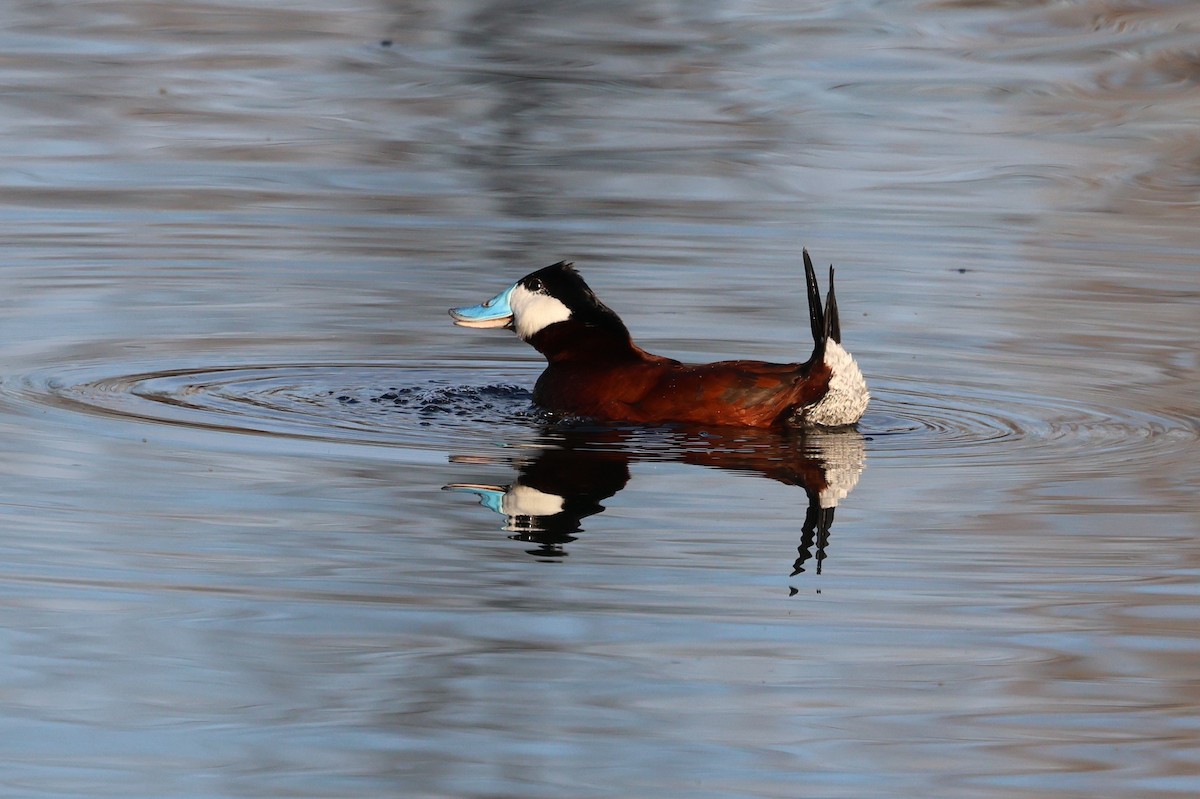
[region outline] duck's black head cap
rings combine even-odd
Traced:
[[[557,299],[570,311],[570,321],[589,327],[603,328],[627,337],[629,332],[619,316],[602,302],[598,298],[575,268],[573,263],[562,261],[534,272],[521,279],[518,283],[530,292],[548,295]]]

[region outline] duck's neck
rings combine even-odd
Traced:
[[[586,364],[606,364],[646,360],[653,357],[633,343],[627,331],[581,324],[569,320],[545,327],[529,339],[529,343],[546,357],[550,364],[574,362]]]

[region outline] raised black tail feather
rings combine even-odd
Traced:
[[[834,268],[830,264],[829,271],[829,288],[826,301],[825,312],[825,319],[829,334],[829,338],[837,343],[841,343],[840,325],[835,293],[834,286]]]
[[[811,329],[814,342],[813,362],[820,362],[824,358],[826,343],[829,337],[828,318],[822,307],[821,297],[815,274],[815,270],[808,252],[804,248],[803,255]]]
[[[806,249],[803,254],[811,328],[814,342],[813,362],[819,362],[824,358],[827,341],[841,342],[840,323],[834,287],[834,266],[829,266],[829,290],[823,307],[812,261]]]

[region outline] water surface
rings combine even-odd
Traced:
[[[0,14],[3,266],[0,270],[0,595],[7,621],[0,633],[0,787],[19,797],[164,796],[1194,797],[1200,790],[1200,505],[1200,360],[1199,19],[1190,3],[862,2],[835,3],[481,3],[204,3],[11,4]],[[649,350],[688,360],[807,357],[800,247],[837,266],[845,342],[862,364],[876,399],[857,431],[811,436],[563,424],[529,404],[539,357],[506,332],[453,329],[444,309],[485,299],[531,269],[569,258]]]

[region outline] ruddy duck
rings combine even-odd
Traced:
[[[837,427],[855,424],[864,413],[870,398],[862,372],[842,344],[831,267],[829,290],[823,307],[811,258],[803,251],[811,329],[815,347],[804,363],[776,364],[744,359],[692,365],[649,353],[634,344],[621,318],[596,297],[570,262],[560,262],[532,273],[481,305],[450,309],[455,325],[479,328],[509,328],[545,356],[549,364],[537,381],[532,398],[546,410],[606,421],[766,427],[787,425]]]

